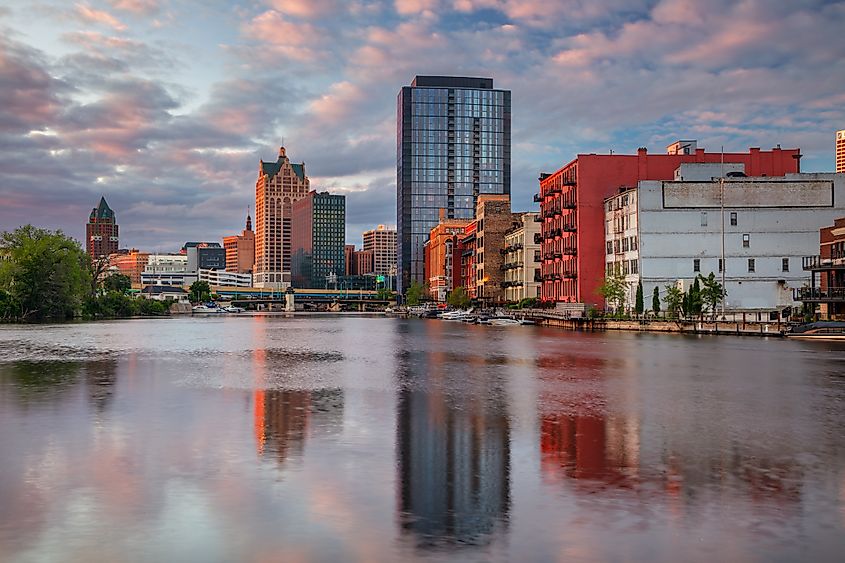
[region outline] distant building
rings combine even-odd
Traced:
[[[424,245],[432,229],[438,222],[440,209],[446,209],[446,219],[473,219],[478,196],[482,194],[509,194],[511,179],[511,91],[493,89],[493,78],[433,76],[416,76],[410,86],[402,87],[398,95],[397,120],[397,170],[398,290],[403,293],[413,281],[422,283],[424,279]]]
[[[655,180],[671,180],[682,163],[710,163],[711,167],[719,168],[721,162],[742,164],[746,174],[753,176],[782,176],[800,171],[800,150],[775,148],[768,152],[753,147],[746,153],[708,153],[702,148],[698,148],[695,141],[678,141],[667,148],[667,154],[651,154],[643,147],[634,155],[613,154],[609,155],[581,154],[553,174],[540,174],[540,192],[534,196],[539,203],[542,220],[542,300],[603,306],[603,299],[598,291],[605,273],[604,248],[605,217],[602,206],[605,199],[627,188],[635,188],[640,181]]]
[[[345,275],[348,276],[353,275],[353,255],[355,251],[355,245],[345,245],[344,248]]]
[[[845,173],[845,130],[841,130],[836,132],[835,159],[836,167],[835,169],[836,173]]]
[[[493,302],[498,303],[504,301],[504,291],[502,285],[504,281],[503,258],[501,251],[504,247],[505,233],[514,226],[515,217],[511,210],[509,195],[499,195],[483,194],[478,197],[476,213],[477,237],[475,258],[476,278],[476,297],[486,302]]]
[[[292,285],[298,288],[324,288],[339,276],[345,275],[345,196],[313,192],[293,203],[291,213],[292,235],[292,259],[291,263]]]
[[[141,290],[140,295],[143,298],[162,301],[167,300],[171,300],[180,303],[189,303],[188,292],[184,289],[180,287],[174,287],[167,285],[148,285]]]
[[[808,287],[803,287],[795,291],[796,299],[810,305],[813,311],[818,313],[820,318],[826,320],[845,320],[845,216],[833,220],[833,225],[820,229],[819,255],[805,257],[802,262],[803,269],[810,272],[810,282]]]
[[[310,182],[305,173],[305,163],[293,164],[286,155],[285,149],[281,146],[277,162],[268,162],[260,161],[258,178],[256,182],[256,205],[255,260],[254,282],[257,287],[286,287],[290,285],[291,277],[291,213],[293,203],[305,197],[310,192]]]
[[[801,260],[819,249],[819,229],[845,214],[845,174],[789,174],[779,177],[747,176],[738,171],[722,180],[712,177],[712,166],[708,164],[681,164],[678,176],[684,180],[641,181],[636,190],[626,190],[605,200],[605,271],[622,273],[628,285],[626,308],[633,309],[637,282],[642,281],[647,308],[655,286],[662,298],[668,285],[676,285],[687,291],[698,275],[708,276],[712,271],[720,281],[724,273],[726,294],[725,311],[746,313],[747,320],[767,320],[787,317],[798,304],[799,291],[811,281]],[[724,237],[724,262],[721,256]]]
[[[353,262],[352,275],[374,275],[374,253],[370,250],[362,250],[360,251],[355,251],[352,256]]]
[[[182,251],[188,256],[187,265],[187,271],[196,273],[199,269],[214,270],[226,270],[226,251],[218,242],[188,242],[183,246]]]
[[[246,227],[240,235],[236,235],[228,236],[223,238],[223,245],[225,252],[226,259],[225,268],[228,271],[243,274],[252,272],[255,264],[255,236],[252,230],[251,216],[247,215],[246,222]]]
[[[446,301],[450,293],[461,285],[461,246],[460,241],[467,225],[473,221],[466,219],[445,219],[445,212],[440,221],[430,232],[429,239],[424,246],[425,266],[425,278],[428,284],[430,296],[434,300],[442,302]]]
[[[146,268],[150,254],[133,248],[133,249],[118,252],[109,256],[109,267],[110,271],[122,274],[129,277],[133,285],[137,285],[141,284],[141,274]]]
[[[214,270],[202,269],[197,270],[197,279],[200,281],[206,281],[210,286],[217,287],[238,287],[247,288],[252,287],[252,275],[249,273],[239,273],[216,269]]]
[[[515,225],[505,233],[504,246],[502,250],[504,277],[502,284],[505,300],[511,302],[517,302],[525,298],[535,298],[539,296],[540,282],[540,268],[542,261],[540,250],[540,245],[538,213],[520,213],[515,221]]]
[[[92,209],[86,228],[86,251],[93,258],[105,257],[118,252],[119,242],[118,234],[119,230],[113,210],[109,207],[104,197],[101,197],[98,206]]]
[[[161,285],[176,286],[189,285],[198,279],[195,271],[188,271],[188,258],[187,254],[150,254],[145,268],[141,275],[141,281],[142,285]]]
[[[397,233],[395,229],[388,229],[383,225],[379,225],[376,229],[368,230],[363,233],[363,250],[373,252],[373,273],[386,276],[391,275],[396,275],[397,237]]]

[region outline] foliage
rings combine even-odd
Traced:
[[[123,274],[119,274],[115,273],[110,275],[104,279],[102,284],[104,291],[108,292],[112,291],[124,294],[128,294],[131,287],[131,281],[130,277]]]
[[[426,286],[414,280],[406,292],[405,298],[407,306],[415,306],[419,305],[426,293]]]
[[[84,311],[86,317],[94,319],[111,318],[122,318],[140,315],[147,316],[159,316],[169,314],[169,310],[172,300],[161,301],[134,297],[117,291],[108,291],[87,300]]]
[[[588,319],[593,319],[597,318],[601,316],[601,312],[595,307],[591,306],[587,311],[586,315]]]
[[[675,284],[665,286],[666,294],[663,299],[667,306],[667,312],[671,318],[676,318],[682,310],[686,295]]]
[[[635,312],[639,315],[643,314],[644,310],[644,299],[642,282],[638,281],[636,290],[635,307]]]
[[[700,276],[702,284],[701,295],[702,302],[709,312],[715,317],[717,307],[723,300],[727,294],[722,284],[716,278],[715,274],[712,272],[706,277]]]
[[[655,316],[659,315],[661,308],[660,303],[659,290],[658,286],[655,286],[652,297],[652,310]]]
[[[189,289],[190,300],[193,302],[199,302],[208,301],[211,296],[211,288],[207,281],[197,281],[192,283]]]
[[[606,275],[602,283],[598,289],[599,293],[612,308],[619,310],[623,307],[627,292],[628,284],[621,273],[617,272]]]
[[[697,276],[690,288],[687,298],[687,307],[685,312],[690,316],[699,317],[702,313],[703,305],[699,280]]]
[[[377,290],[377,298],[380,300],[390,300],[394,299],[394,292],[388,288],[382,287]]]
[[[535,297],[527,297],[520,300],[519,302],[515,304],[514,309],[518,309],[533,308],[538,306],[538,299]]]
[[[447,299],[447,302],[450,306],[461,309],[466,309],[470,304],[470,298],[466,290],[461,285],[451,292]]]
[[[0,303],[0,313],[4,320],[35,321],[49,319],[66,319],[80,314],[86,294],[91,286],[92,275],[88,257],[77,242],[58,231],[51,231],[27,225],[0,235],[0,289],[3,293]]]

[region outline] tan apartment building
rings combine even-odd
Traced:
[[[540,223],[536,220],[540,215],[534,212],[516,214],[515,225],[505,232],[504,247],[501,251],[504,257],[502,268],[504,278],[502,284],[505,300],[511,302],[517,302],[525,298],[538,298],[542,279],[540,272],[542,261],[540,253],[541,232]]]
[[[373,251],[373,272],[377,275],[395,275],[397,263],[397,231],[394,229],[388,229],[383,225],[380,225],[375,229],[363,232],[363,251]]]
[[[310,183],[305,171],[305,163],[294,164],[286,155],[285,147],[280,147],[277,161],[273,162],[260,161],[258,177],[256,183],[256,218],[254,283],[255,287],[289,287],[291,280],[291,211],[293,203],[305,197],[310,192]]]
[[[255,236],[252,228],[251,217],[247,214],[246,227],[240,235],[236,235],[228,236],[223,238],[223,244],[226,255],[226,271],[238,273],[251,273],[255,264]]]

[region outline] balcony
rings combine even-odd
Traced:
[[[577,249],[574,247],[568,247],[563,249],[563,254],[569,256],[576,256],[577,254]]]
[[[576,227],[574,223],[565,223],[562,228],[563,233],[564,232],[570,233],[574,233],[577,231]]]
[[[544,281],[544,277],[542,275],[536,274],[534,276],[534,282],[536,282],[540,283]]]
[[[837,269],[845,269],[845,253],[837,252],[833,252],[831,257],[822,257],[818,255],[812,256],[807,256],[802,258],[802,266],[805,271]]]
[[[563,184],[567,186],[575,186],[576,184],[576,179],[574,178],[566,178],[568,179],[564,179]]]
[[[542,260],[542,256],[540,251],[536,251],[534,252],[533,261],[535,262],[539,262]]]
[[[542,202],[543,201],[543,197],[539,194],[534,194],[533,197],[533,201],[536,203]]]
[[[536,214],[538,215],[534,216],[534,222],[541,223],[545,220],[544,219],[541,214]]]
[[[572,279],[577,278],[577,274],[576,270],[572,269],[573,270],[568,270],[563,272],[563,277],[565,278]]]
[[[552,186],[548,191],[546,195],[560,194],[562,192],[562,188],[558,186]]]
[[[534,242],[535,244],[539,244],[542,243],[543,239],[543,234],[541,233],[535,233],[534,236]]]
[[[816,288],[797,288],[793,289],[793,297],[795,301],[812,302],[835,303],[845,303],[845,287],[834,287],[826,289]]]
[[[561,206],[565,209],[573,210],[576,209],[576,202],[572,201],[570,202],[563,202]]]

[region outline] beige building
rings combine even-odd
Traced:
[[[502,302],[505,297],[502,285],[504,278],[504,272],[502,266],[504,262],[501,250],[504,246],[505,233],[513,226],[514,216],[511,212],[509,195],[483,194],[478,197],[476,209],[476,219],[477,225],[475,257],[475,269],[476,273],[475,296],[485,302]]]
[[[516,213],[515,225],[505,233],[504,244],[502,251],[504,263],[502,264],[504,297],[506,301],[517,302],[525,298],[533,298],[538,297],[541,284],[540,268],[543,260],[540,255],[540,237],[541,225],[536,219],[539,213]]]
[[[363,232],[363,251],[373,251],[373,272],[377,275],[395,275],[397,263],[397,231],[394,229],[388,229],[383,225],[380,225],[375,229]]]
[[[836,169],[836,173],[845,173],[845,130],[841,130],[836,133],[835,155]]]
[[[310,191],[310,183],[305,171],[305,163],[293,164],[286,155],[285,148],[281,146],[277,162],[268,162],[260,161],[258,178],[256,182],[256,215],[254,285],[258,287],[272,287],[285,288],[290,285],[291,277],[291,207],[293,203],[305,197]]]
[[[606,199],[604,203],[605,207],[605,275],[619,274],[623,276],[627,285],[627,292],[626,303],[629,309],[634,305],[637,285],[640,279],[639,272],[638,195],[637,189],[628,189]],[[647,296],[650,304],[651,296]]]
[[[246,221],[246,227],[240,235],[234,235],[223,238],[223,244],[226,254],[226,271],[243,274],[252,272],[255,262],[255,237],[252,229],[251,218],[248,214]]]

